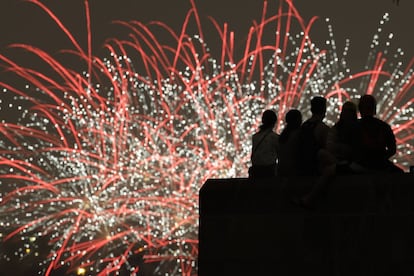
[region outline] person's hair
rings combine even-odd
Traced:
[[[365,94],[360,98],[358,106],[359,111],[362,117],[368,116],[372,116],[376,114],[376,102],[375,98],[371,95]]]
[[[342,109],[340,116],[339,122],[346,121],[356,121],[357,119],[357,108],[356,106],[353,102],[349,101],[348,101],[343,104]]]
[[[266,110],[263,112],[262,119],[262,123],[259,128],[261,132],[262,131],[274,127],[277,121],[277,117],[276,113],[272,110]]]
[[[357,106],[352,102],[348,101],[343,104],[339,120],[334,127],[336,128],[338,140],[342,143],[349,144],[354,146],[356,141],[356,136],[355,132],[358,119],[357,116]]]
[[[285,116],[286,125],[280,136],[279,140],[281,143],[285,143],[288,139],[290,134],[293,130],[297,129],[301,126],[302,122],[302,115],[300,111],[296,109],[292,109],[287,112]]]
[[[318,96],[311,98],[311,110],[312,114],[320,115],[324,115],[326,111],[326,99],[322,97]]]

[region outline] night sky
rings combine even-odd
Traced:
[[[324,19],[329,16],[337,44],[338,52],[342,52],[346,38],[350,39],[351,43],[347,59],[352,74],[363,70],[366,63],[370,44],[384,13],[389,12],[391,21],[384,26],[383,34],[393,33],[391,53],[399,47],[405,51],[404,61],[406,65],[414,55],[412,28],[414,24],[414,0],[401,0],[399,6],[391,0],[299,0],[293,2],[307,23],[312,16],[319,16],[311,31],[311,37],[318,47],[324,48],[327,36],[327,26]],[[64,49],[74,49],[67,37],[44,11],[32,3],[18,0],[1,0],[0,5],[0,53],[23,65],[34,68],[47,74],[48,72],[35,56],[26,54],[21,50],[7,48],[11,43],[24,43],[38,47],[55,57],[69,68],[73,68],[80,73],[86,68],[70,55],[63,55],[58,52]],[[108,56],[103,46],[108,38],[128,39],[128,30],[112,22],[116,20],[136,20],[146,23],[157,20],[164,22],[178,33],[181,29],[186,14],[191,6],[190,0],[153,0],[149,1],[127,0],[110,1],[106,0],[89,0],[91,20],[93,54],[100,57]],[[235,43],[241,53],[245,44],[248,30],[254,20],[259,21],[262,13],[263,1],[243,1],[242,6],[239,0],[195,0],[202,21],[203,29],[214,54],[214,47],[220,47],[216,30],[208,19],[210,15],[220,24],[227,22],[230,30],[235,31]],[[74,36],[83,48],[87,50],[87,36],[84,0],[43,0],[42,2],[52,10]],[[13,101],[3,94],[2,107],[0,111],[0,120],[12,121],[14,110],[7,107]],[[0,79],[13,85],[25,85],[11,75],[0,69]],[[276,14],[279,1],[268,1],[268,16]]]
[[[383,14],[388,11],[392,17],[385,31],[394,33],[394,46],[403,48],[406,54],[406,59],[412,58],[414,53],[412,29],[414,25],[414,1],[408,0],[401,0],[398,6],[390,0],[299,0],[294,2],[299,11],[306,20],[316,15],[322,18],[329,17],[332,23],[335,36],[339,47],[344,44],[345,38],[351,38],[351,46],[349,57],[352,61],[350,67],[356,69],[363,65],[367,55],[369,44]],[[178,31],[190,6],[190,0],[154,0],[148,1],[130,0],[106,1],[100,0],[90,0],[94,53],[100,55],[101,47],[106,38],[123,36],[123,29],[110,22],[114,20],[138,20],[145,23],[154,20],[161,20]],[[8,44],[16,42],[22,42],[37,46],[51,53],[71,46],[66,38],[47,15],[39,8],[30,3],[18,0],[1,0],[0,5],[0,52],[19,58],[21,54],[5,49]],[[202,19],[206,21],[204,29],[214,31],[213,27],[206,20],[206,16],[211,15],[220,23],[228,22],[230,28],[236,32],[236,41],[243,41],[253,20],[259,20],[262,9],[262,1],[243,1],[242,6],[239,0],[195,0]],[[42,0],[46,5],[51,8],[81,43],[86,47],[86,29],[83,0]],[[326,37],[326,28],[322,19],[313,27],[312,38],[317,41],[318,37]],[[269,1],[269,14],[276,11],[278,1]]]

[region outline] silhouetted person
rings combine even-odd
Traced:
[[[343,104],[339,120],[330,130],[328,135],[327,148],[332,153],[335,158],[336,164],[336,173],[352,173],[351,165],[355,160],[358,143],[359,133],[359,129],[357,113],[357,106],[352,102],[348,101]]]
[[[273,130],[277,121],[277,116],[275,112],[271,110],[265,110],[262,116],[262,123],[259,128],[259,131],[253,135],[252,140],[252,149],[251,158],[252,166],[249,170],[249,176],[253,178],[258,178],[271,177],[276,175],[276,168],[278,153],[277,153],[279,146],[279,136]]]
[[[300,128],[300,133],[301,169],[301,173],[305,175],[316,175],[320,174],[321,170],[325,165],[326,161],[326,153],[321,149],[326,149],[328,133],[330,128],[323,122],[326,112],[326,99],[318,96],[311,99],[311,110],[312,114],[311,118],[305,121]]]
[[[377,171],[388,172],[402,172],[402,170],[393,164],[389,159],[392,156],[396,153],[396,140],[393,132],[390,126],[385,122],[375,117],[376,113],[376,99],[371,95],[363,95],[360,99],[358,107],[361,117],[358,122],[360,133],[358,149],[357,163],[362,166],[362,171],[367,172],[373,172]]]
[[[328,135],[330,128],[323,122],[326,112],[326,99],[322,97],[315,97],[311,99],[311,110],[312,114],[311,118],[304,122],[300,129],[300,148],[301,154],[300,159],[301,173],[304,175],[313,175],[317,177],[313,186],[310,192],[301,198],[299,203],[304,207],[311,208],[317,199],[327,187],[327,186],[335,175],[335,171],[336,169],[334,157],[326,148]]]
[[[279,138],[279,144],[280,148],[278,154],[278,175],[283,176],[289,176],[298,174],[299,170],[300,151],[299,150],[300,136],[299,138],[300,129],[302,122],[302,115],[300,111],[295,109],[292,109],[287,112],[285,116],[286,125]]]

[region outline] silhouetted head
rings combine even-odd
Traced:
[[[263,130],[271,128],[272,130],[275,125],[277,121],[277,117],[276,113],[272,110],[265,110],[262,116],[262,125],[260,126],[260,130]]]
[[[296,109],[291,109],[286,113],[285,118],[286,123],[290,128],[295,129],[300,127],[302,123],[302,115],[300,111]]]
[[[340,121],[348,122],[352,122],[357,120],[357,108],[356,106],[353,102],[349,101],[348,101],[343,104],[342,109],[340,116]]]
[[[321,118],[325,117],[326,109],[326,99],[322,97],[318,96],[311,98],[311,111],[313,115],[317,115],[323,117]]]
[[[295,109],[290,109],[287,114],[286,112],[285,119],[286,125],[279,137],[279,142],[283,144],[287,141],[290,135],[290,133],[296,129],[300,128],[302,124],[302,114],[299,110]]]
[[[286,125],[279,138],[279,142],[283,144],[287,141],[289,137],[291,132],[297,129],[299,129],[302,123],[302,115],[300,111],[296,109],[291,109],[286,113],[285,118]]]
[[[361,115],[361,117],[374,116],[376,113],[376,102],[375,98],[371,95],[366,94],[362,96],[359,101],[358,108]]]

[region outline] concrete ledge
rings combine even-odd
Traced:
[[[338,176],[331,184],[329,189],[314,210],[306,210],[291,203],[290,197],[303,194],[311,188],[314,179],[305,177],[267,179],[254,183],[246,179],[208,179],[200,191],[199,252],[199,275],[330,275],[414,275],[414,175],[407,174],[399,175],[375,175]]]

